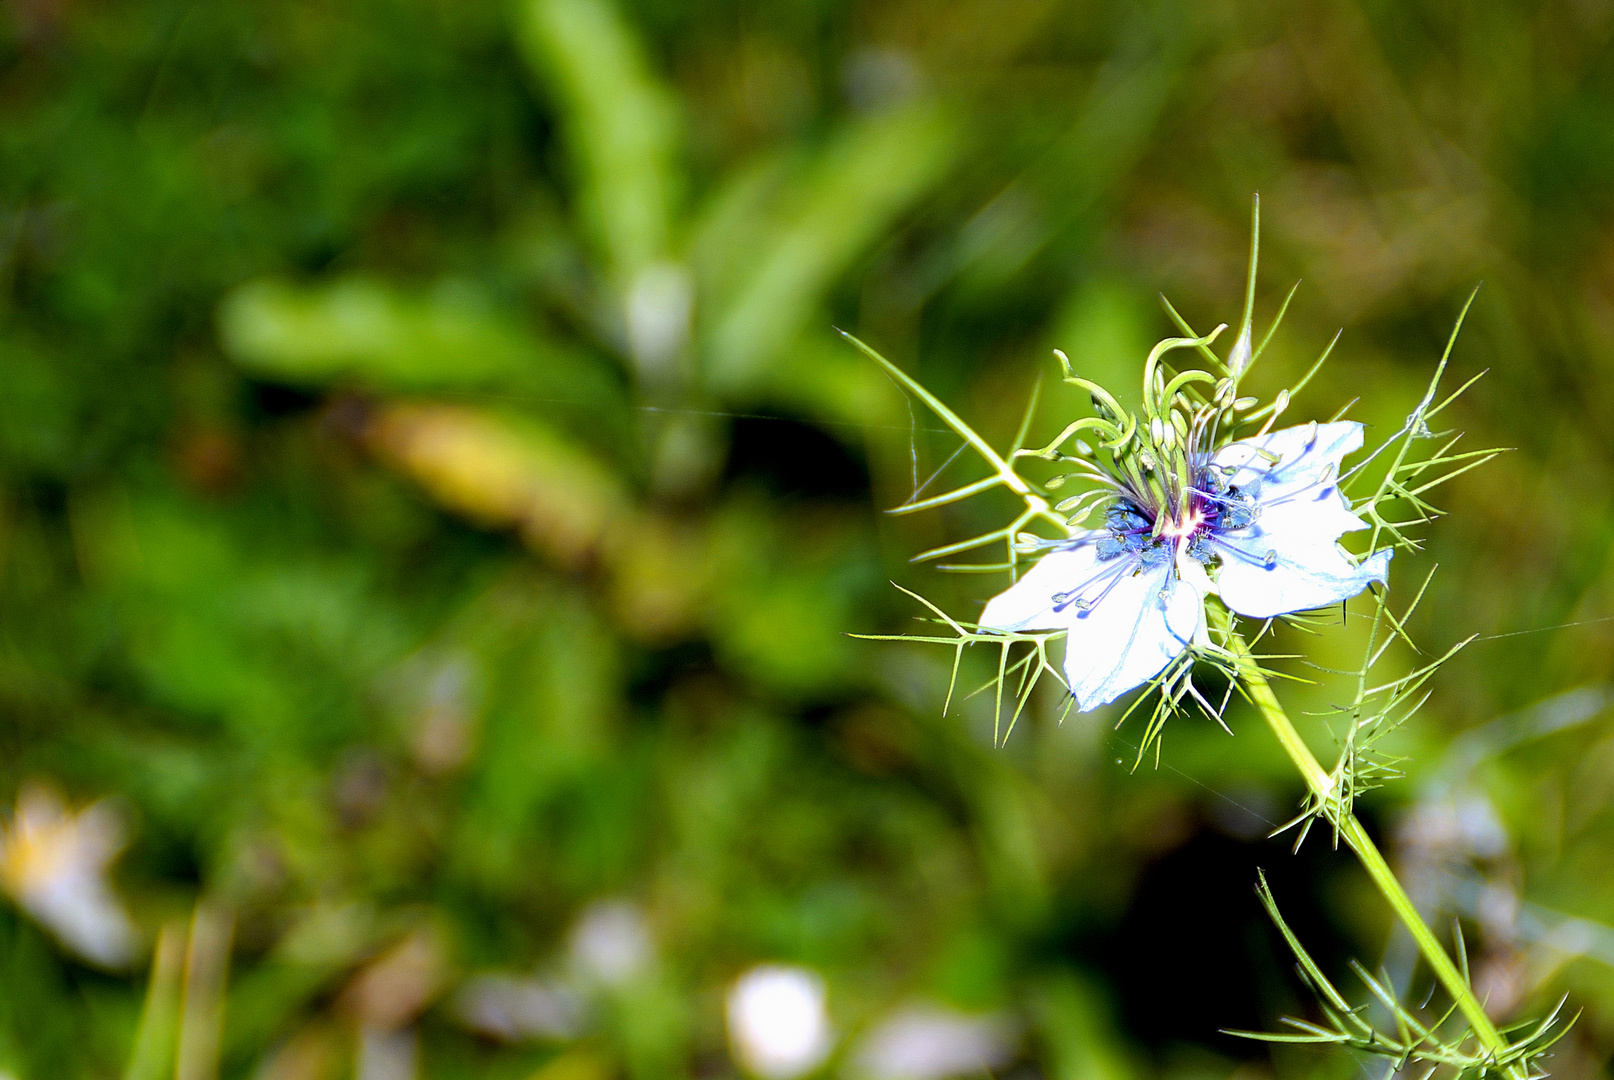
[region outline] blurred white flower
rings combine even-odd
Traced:
[[[1509,835],[1494,806],[1484,793],[1468,789],[1441,792],[1419,800],[1400,829],[1398,839],[1425,862],[1464,861],[1471,857],[1494,859],[1506,854],[1511,846]]]
[[[688,338],[694,301],[694,284],[689,272],[677,264],[659,263],[645,268],[634,278],[626,299],[626,318],[629,347],[642,375],[651,382],[666,382]]]
[[[901,1010],[876,1027],[864,1040],[854,1057],[857,1072],[874,1080],[942,1080],[949,1077],[978,1075],[1007,1066],[1014,1058],[1016,1030],[1012,1022],[999,1015],[969,1015],[936,1007],[922,1006]]]
[[[487,973],[469,980],[456,996],[455,1011],[465,1025],[480,1034],[509,1042],[532,1040],[569,1040],[582,1034],[586,1019],[583,999],[574,990],[553,981]]]
[[[579,976],[587,980],[614,987],[625,984],[647,969],[653,958],[653,944],[648,925],[638,908],[625,900],[598,901],[585,910],[572,931],[570,946],[572,962]]]
[[[729,1036],[735,1058],[748,1072],[768,1080],[792,1080],[813,1070],[827,1058],[833,1042],[828,1020],[824,982],[816,973],[797,967],[765,965],[748,970],[732,987],[727,998],[727,1020]]]
[[[122,823],[111,805],[99,801],[74,815],[54,788],[35,783],[26,785],[19,795],[15,814],[9,824],[0,824],[0,883],[24,910],[80,957],[107,968],[122,967],[134,958],[136,932],[120,901],[115,897],[106,878],[108,864],[124,847]]]

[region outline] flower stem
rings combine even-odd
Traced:
[[[1467,1020],[1482,1046],[1500,1056],[1508,1044],[1486,1013],[1467,982],[1430,929],[1378,849],[1354,814],[1347,814],[1337,820],[1338,834],[1356,855],[1374,883],[1414,939],[1426,961]],[[1324,770],[1286,714],[1242,636],[1230,629],[1229,647],[1236,659],[1239,677],[1251,701],[1303,777],[1313,796],[1325,806],[1332,794],[1332,777]]]

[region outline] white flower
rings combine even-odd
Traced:
[[[811,971],[795,967],[763,965],[746,972],[729,991],[726,1005],[728,1030],[735,1057],[749,1073],[770,1080],[791,1080],[814,1070],[827,1058],[833,1042],[826,1009],[826,994],[823,980]]]
[[[650,928],[638,907],[625,900],[602,900],[591,904],[580,916],[571,933],[570,949],[573,968],[584,982],[614,988],[625,986],[650,968],[655,958],[655,948]]]
[[[853,1056],[853,1073],[875,1080],[945,1080],[952,1077],[980,1077],[992,1074],[1014,1061],[1017,1027],[1008,1018],[997,1014],[972,1015],[932,1006],[917,1005],[905,1008],[885,1020],[866,1036]]]
[[[510,1042],[529,1040],[569,1041],[583,1033],[587,1020],[585,999],[575,989],[559,981],[499,974],[484,974],[469,980],[456,995],[456,1011],[460,1019],[476,1033]]]
[[[1383,549],[1357,564],[1336,543],[1343,533],[1367,527],[1336,486],[1342,459],[1363,444],[1362,426],[1354,421],[1290,428],[1228,445],[1211,455],[1189,452],[1188,486],[1158,491],[1117,481],[1119,496],[1107,513],[1106,528],[1086,531],[1056,546],[1015,584],[987,604],[979,625],[1001,631],[1066,630],[1064,670],[1080,711],[1103,705],[1158,674],[1204,634],[1204,596],[1215,592],[1232,612],[1258,619],[1337,603],[1386,578],[1391,552]]]
[[[94,963],[112,969],[132,961],[137,941],[134,927],[106,879],[107,866],[123,847],[122,826],[110,804],[96,803],[74,815],[54,789],[33,783],[21,791],[10,827],[0,824],[0,881],[20,906],[74,952]]]

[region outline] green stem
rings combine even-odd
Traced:
[[[1469,985],[1422,918],[1384,858],[1354,814],[1347,814],[1338,821],[1338,833],[1359,859],[1371,879],[1413,937],[1422,954],[1469,1023],[1480,1043],[1499,1056],[1508,1044],[1487,1015]],[[1250,699],[1301,774],[1311,792],[1321,805],[1330,799],[1333,785],[1331,776],[1322,767],[1288,717],[1242,636],[1230,629],[1230,648],[1236,658],[1239,676]]]

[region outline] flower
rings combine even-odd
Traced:
[[[649,970],[655,959],[655,946],[648,923],[638,907],[626,900],[601,900],[593,903],[580,915],[571,933],[570,950],[574,972],[584,984],[621,989]]]
[[[1019,1033],[1016,1023],[1002,1014],[968,1014],[936,1006],[918,1004],[905,1007],[885,1019],[866,1035],[852,1057],[855,1073],[876,1080],[945,1080],[952,1077],[977,1077],[993,1074],[1014,1062]]]
[[[804,968],[763,964],[745,973],[730,990],[726,1004],[728,1027],[734,1055],[748,1073],[771,1080],[790,1080],[813,1071],[826,1059],[834,1043],[826,1008],[826,991],[822,978]]]
[[[1336,543],[1343,533],[1367,527],[1337,487],[1341,461],[1364,442],[1361,423],[1345,421],[1294,427],[1227,444],[1214,452],[1199,452],[1193,431],[1177,460],[1180,468],[1149,468],[1152,484],[1135,467],[1109,482],[1117,494],[1106,510],[1105,528],[1084,531],[1054,545],[1019,581],[989,602],[979,621],[981,628],[1000,631],[1065,630],[1064,671],[1079,710],[1090,710],[1153,678],[1205,634],[1204,597],[1215,593],[1232,612],[1259,619],[1330,605],[1386,579],[1391,551],[1381,550],[1357,564]]]
[[[34,783],[22,788],[11,825],[0,824],[0,882],[18,904],[78,955],[100,966],[119,969],[133,959],[137,941],[134,927],[106,879],[107,866],[123,847],[122,826],[112,806],[102,801],[73,814],[53,788]]]
[[[530,1040],[568,1041],[582,1035],[587,1023],[586,1004],[582,995],[571,986],[558,980],[500,974],[482,974],[471,979],[457,992],[455,1004],[458,1018],[475,1033],[507,1042]]]

